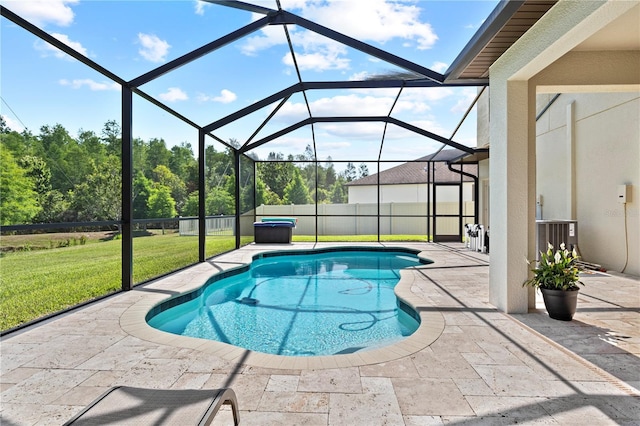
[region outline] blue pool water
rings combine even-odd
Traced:
[[[382,250],[366,249],[331,249],[331,251],[293,252],[273,252],[261,255],[248,266],[213,276],[200,290],[172,299],[154,308],[147,316],[148,323],[157,329],[176,334],[220,341],[259,352],[292,356],[309,356],[348,353],[388,345],[413,333],[418,327],[417,315],[408,307],[400,308],[393,290],[400,278],[399,270],[430,262],[418,257],[415,252],[407,249]]]

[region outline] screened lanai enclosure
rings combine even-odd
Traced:
[[[47,18],[30,10],[26,2],[9,1],[2,4],[2,167],[22,195],[3,207],[3,303],[34,307],[14,314],[2,308],[4,331],[57,311],[136,285],[253,242],[254,223],[265,217],[296,217],[293,241],[462,241],[464,224],[478,222],[478,161],[489,149],[476,147],[475,104],[489,79],[462,75],[463,49],[473,34],[449,28],[460,48],[444,53],[448,62],[425,62],[423,55],[438,39],[430,24],[422,24],[402,43],[395,44],[377,36],[385,26],[352,35],[346,30],[357,16],[325,16],[316,8],[286,10],[287,2],[84,2],[72,10],[68,4],[59,16]],[[12,296],[34,292],[43,280],[57,287],[58,300]],[[469,2],[470,13],[487,17],[497,2]],[[144,26],[135,26],[141,13],[148,18]],[[21,289],[4,285],[10,281],[19,282]],[[165,38],[170,25],[177,31]]]

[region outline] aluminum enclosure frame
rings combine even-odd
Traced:
[[[121,86],[122,170],[122,218],[120,222],[122,229],[122,290],[130,290],[133,285],[133,210],[132,206],[133,186],[133,94],[137,95],[184,122],[198,131],[199,194],[200,198],[199,217],[200,228],[199,245],[199,262],[205,261],[204,156],[205,137],[209,136],[234,151],[237,180],[239,175],[240,156],[255,147],[264,144],[300,127],[310,125],[313,133],[313,123],[334,122],[380,121],[389,124],[393,124],[460,150],[472,155],[474,149],[392,117],[390,109],[388,116],[318,117],[312,116],[296,124],[252,143],[246,142],[239,150],[214,134],[215,130],[277,101],[283,103],[294,93],[312,90],[358,88],[396,88],[401,90],[406,87],[439,87],[488,86],[488,81],[484,79],[459,81],[447,78],[442,74],[330,29],[281,9],[270,9],[237,1],[223,1],[205,0],[219,5],[251,11],[266,16],[129,81],[124,79],[68,46],[5,7],[0,5],[0,15]],[[378,80],[315,82],[299,82],[234,113],[201,127],[196,123],[140,89],[142,85],[269,25],[279,25],[286,29],[286,25],[297,25],[406,70],[408,73]],[[239,188],[236,184],[236,224],[240,223]],[[238,232],[236,238],[236,249],[241,244]],[[293,47],[288,37],[289,49],[294,53]],[[316,143],[313,137],[314,157]],[[301,76],[296,62],[296,72]],[[308,112],[310,106],[305,96]],[[62,224],[52,224],[52,229]],[[385,141],[382,135],[381,146]]]

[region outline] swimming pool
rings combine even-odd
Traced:
[[[418,314],[395,297],[394,287],[400,279],[399,270],[431,262],[419,257],[416,250],[397,248],[342,248],[269,252],[255,256],[251,264],[214,275],[200,289],[170,299],[154,307],[147,315],[147,323],[153,327],[170,333],[219,341],[255,351],[277,355],[304,356],[343,354],[385,346],[396,342],[413,333],[419,326]]]

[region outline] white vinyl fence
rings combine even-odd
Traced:
[[[209,217],[205,219],[207,233],[205,235],[234,235],[235,225],[235,216],[221,216],[217,217]],[[179,231],[180,235],[191,236],[197,236],[199,231],[199,226],[198,219],[194,217],[185,219],[183,217],[179,222]]]
[[[378,208],[376,203],[360,204],[317,204],[318,224],[318,235],[376,235],[378,231]],[[382,203],[380,207],[380,235],[427,235],[427,203]],[[316,204],[307,205],[260,205],[255,212],[256,220],[260,221],[262,217],[294,217],[298,219],[296,227],[293,231],[294,235],[316,235]],[[206,218],[207,235],[233,235],[235,227],[235,216],[221,216]],[[194,218],[180,220],[180,235],[198,235],[198,219]],[[438,228],[438,234],[454,234],[463,231],[455,229],[457,221],[443,221]],[[437,211],[442,214],[458,214],[457,203],[438,203]],[[242,215],[242,225],[243,233],[249,233],[253,222],[252,211]],[[463,208],[463,214],[473,216],[473,202],[465,202]],[[447,225],[453,229],[444,229]],[[431,227],[433,233],[433,221]]]
[[[375,235],[378,231],[378,205],[374,203],[360,204],[318,204],[318,235]],[[380,234],[387,235],[427,235],[427,203],[381,203],[380,208]],[[315,205],[261,205],[256,210],[256,217],[259,221],[262,217],[279,216],[294,217],[298,218],[297,226],[294,230],[294,235],[315,235],[316,226],[315,217]],[[437,208],[438,213],[458,213],[458,203],[438,203]],[[463,214],[473,216],[474,202],[465,202],[463,206]],[[452,229],[438,229],[438,233],[451,234],[463,231],[455,229],[455,224]]]

